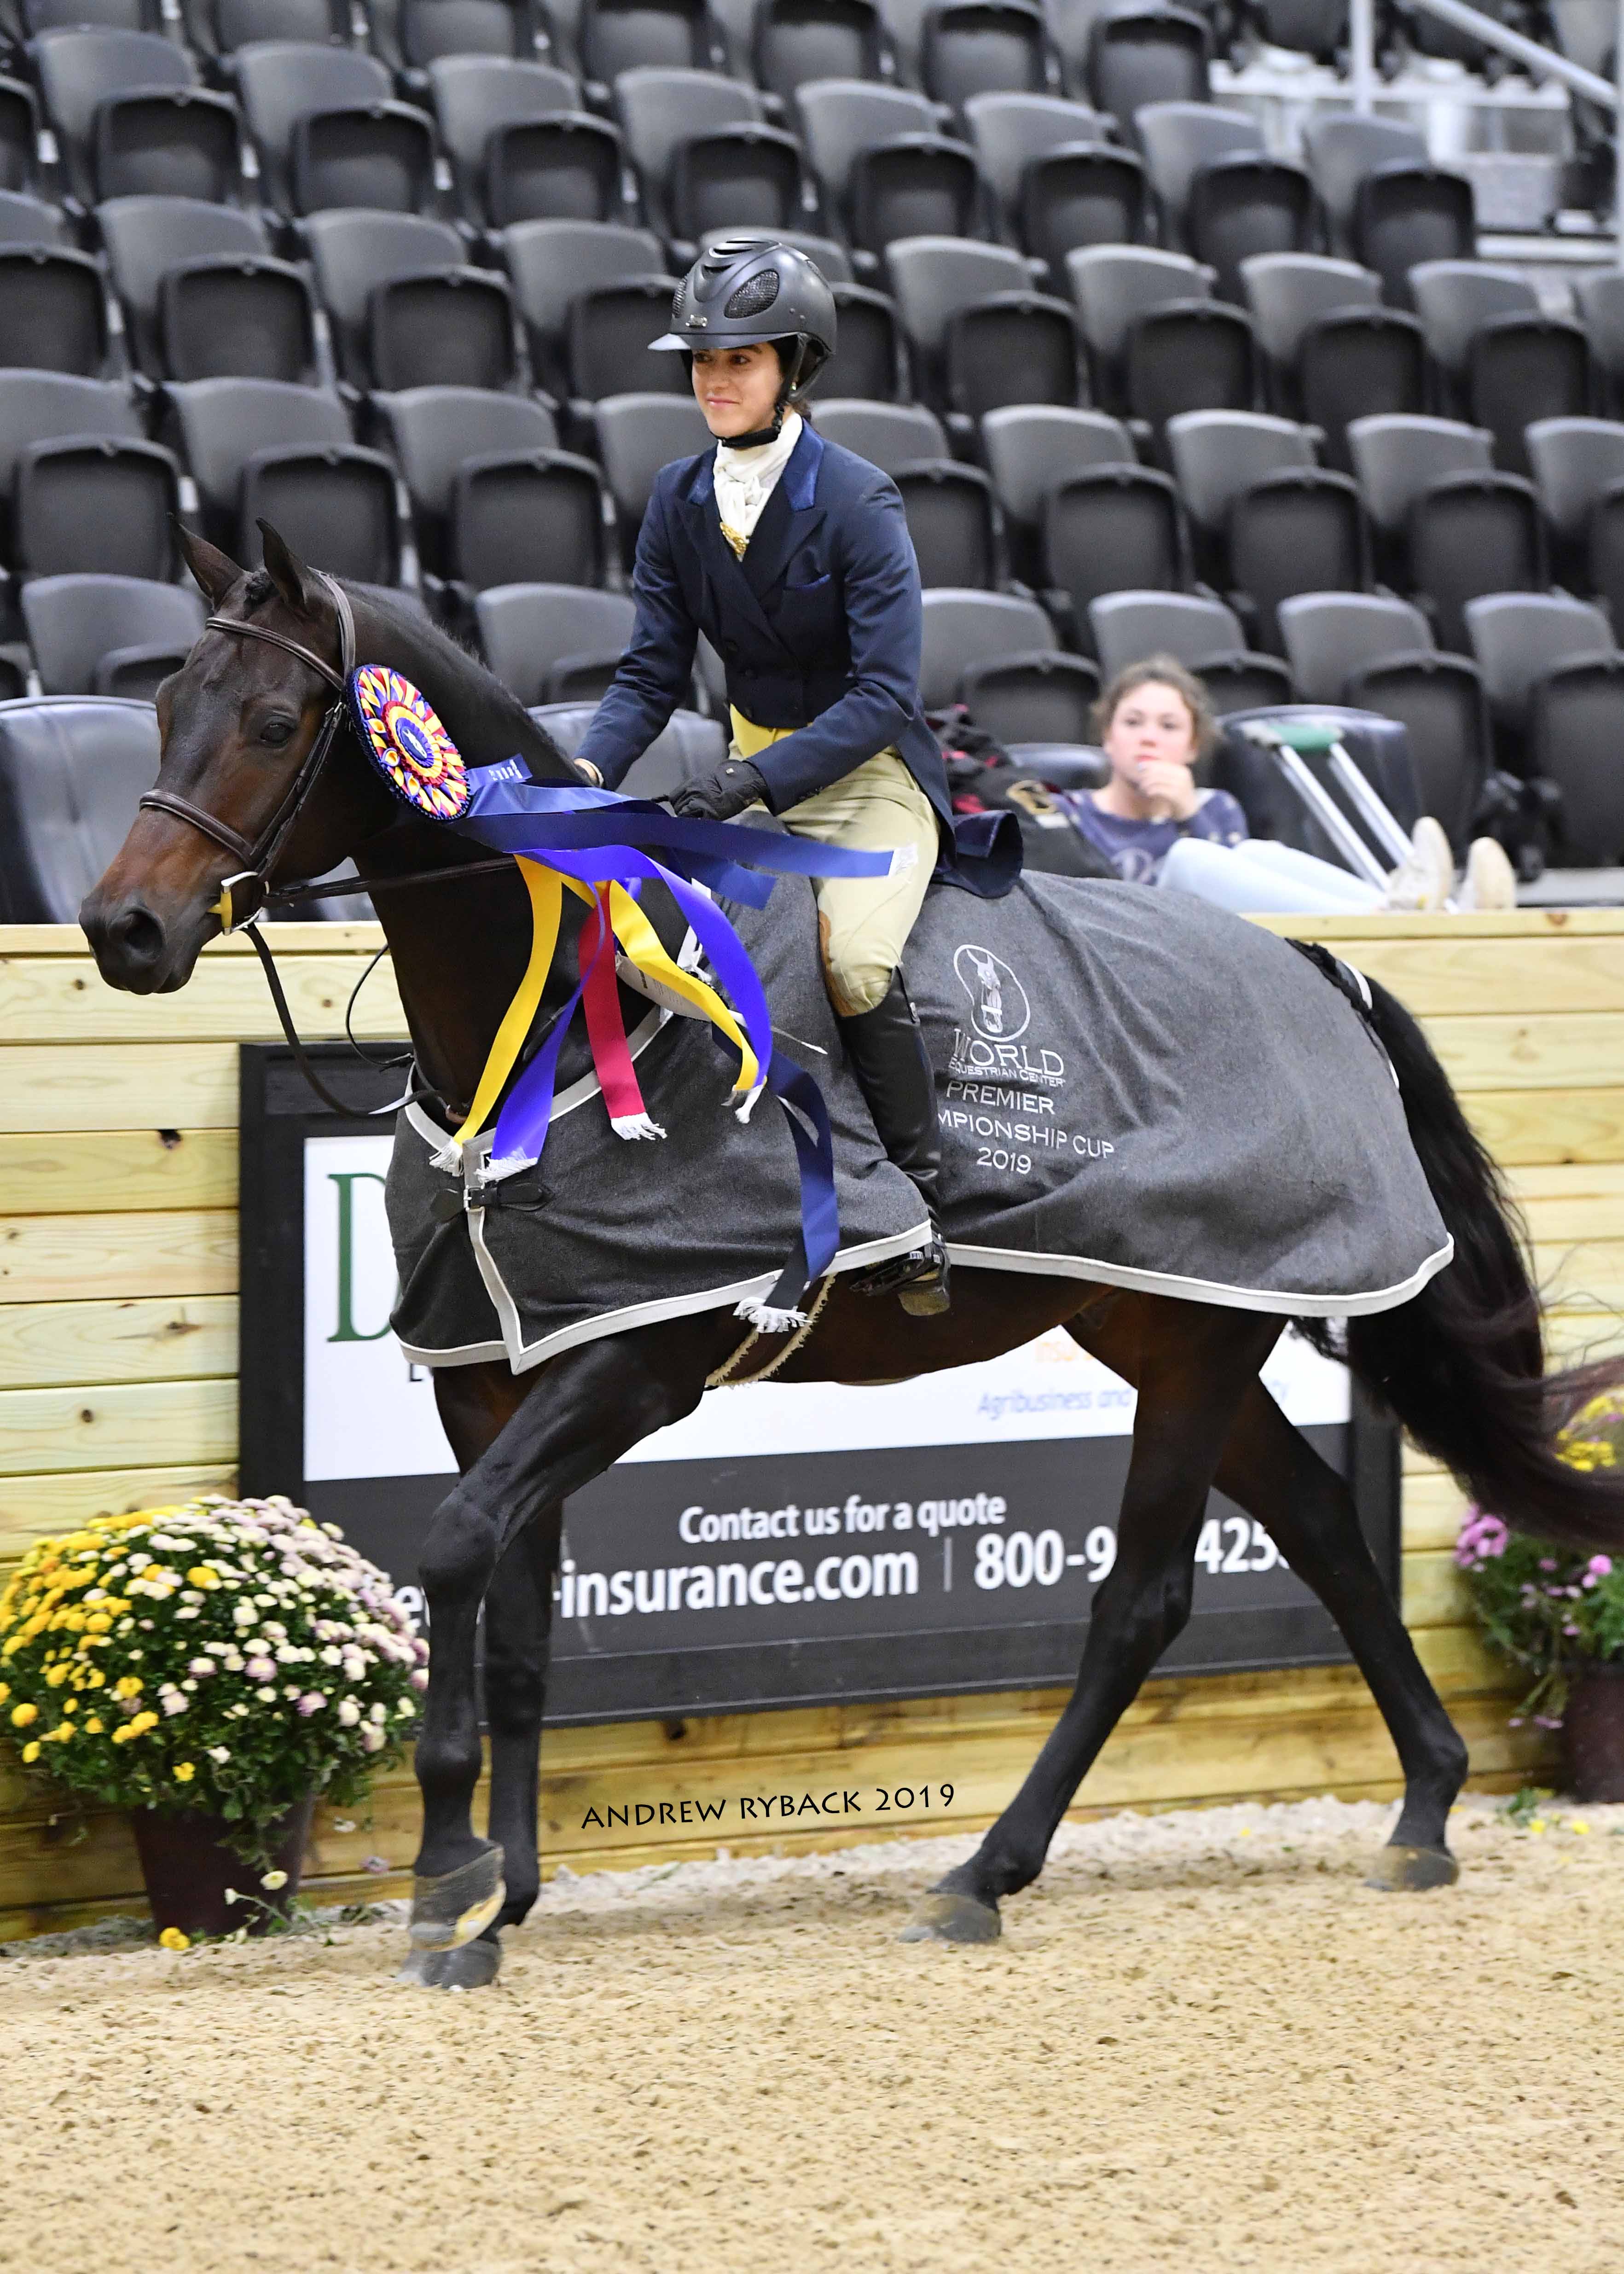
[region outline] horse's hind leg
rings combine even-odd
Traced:
[[[1123,1365],[1139,1389],[1131,1462],[1121,1508],[1116,1562],[1095,1598],[1074,1693],[1015,1799],[987,1833],[974,1857],[949,1872],[925,1898],[903,1939],[982,1942],[1000,1933],[999,1901],[1037,1879],[1053,1836],[1087,1769],[1155,1663],[1190,1616],[1195,1544],[1216,1466],[1241,1399],[1279,1334],[1279,1321],[1189,1304],[1156,1302],[1138,1306],[1122,1321]]]
[[[553,1578],[558,1566],[563,1503],[554,1502],[512,1540],[499,1563],[485,1597],[484,1683],[491,1766],[488,1837],[502,1848],[507,1896],[489,1934],[522,1922],[533,1906],[540,1887],[538,1826],[538,1768],[550,1655]]]
[[[1265,1525],[1297,1575],[1312,1588],[1336,1622],[1376,1700],[1394,1742],[1405,1778],[1404,1809],[1366,1884],[1387,1891],[1418,1891],[1454,1883],[1459,1871],[1447,1844],[1447,1815],[1467,1773],[1468,1752],[1423,1668],[1396,1606],[1361,1533],[1351,1495],[1345,1483],[1289,1421],[1259,1382],[1244,1399],[1218,1465],[1217,1486]]]

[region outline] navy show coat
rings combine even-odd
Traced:
[[[976,816],[955,825],[940,747],[924,716],[918,687],[923,620],[918,568],[896,484],[868,461],[818,435],[808,422],[740,560],[722,534],[713,487],[713,448],[662,468],[640,531],[632,584],[638,608],[631,642],[578,753],[613,788],[686,697],[702,630],[723,659],[730,704],[756,726],[795,730],[755,757],[773,811],[782,812],[840,779],[880,750],[893,745],[937,814],[943,832],[942,877],[991,897],[1007,891],[1019,870],[1019,829],[996,826],[1011,817]]]

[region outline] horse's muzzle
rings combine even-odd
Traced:
[[[183,985],[189,975],[202,937],[190,937],[196,927],[168,925],[138,894],[111,895],[100,885],[85,900],[79,917],[105,983],[137,995],[167,991]]]

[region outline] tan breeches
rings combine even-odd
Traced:
[[[915,861],[898,873],[877,878],[822,878],[814,880],[824,976],[835,1011],[847,1016],[871,1009],[884,997],[923,900],[938,855],[939,831],[936,812],[895,749],[889,747],[830,787],[781,814],[780,820],[793,833],[858,851],[913,847]],[[756,730],[756,749],[767,747]]]

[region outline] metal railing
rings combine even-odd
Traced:
[[[1413,4],[1524,66],[1534,78],[1553,78],[1613,114],[1615,163],[1615,240],[1620,263],[1624,265],[1624,0],[1620,0],[1618,32],[1615,40],[1615,79],[1611,82],[1505,26],[1461,0],[1410,0]],[[1350,0],[1351,89],[1355,113],[1368,116],[1373,112],[1377,81],[1375,64],[1375,0]]]

